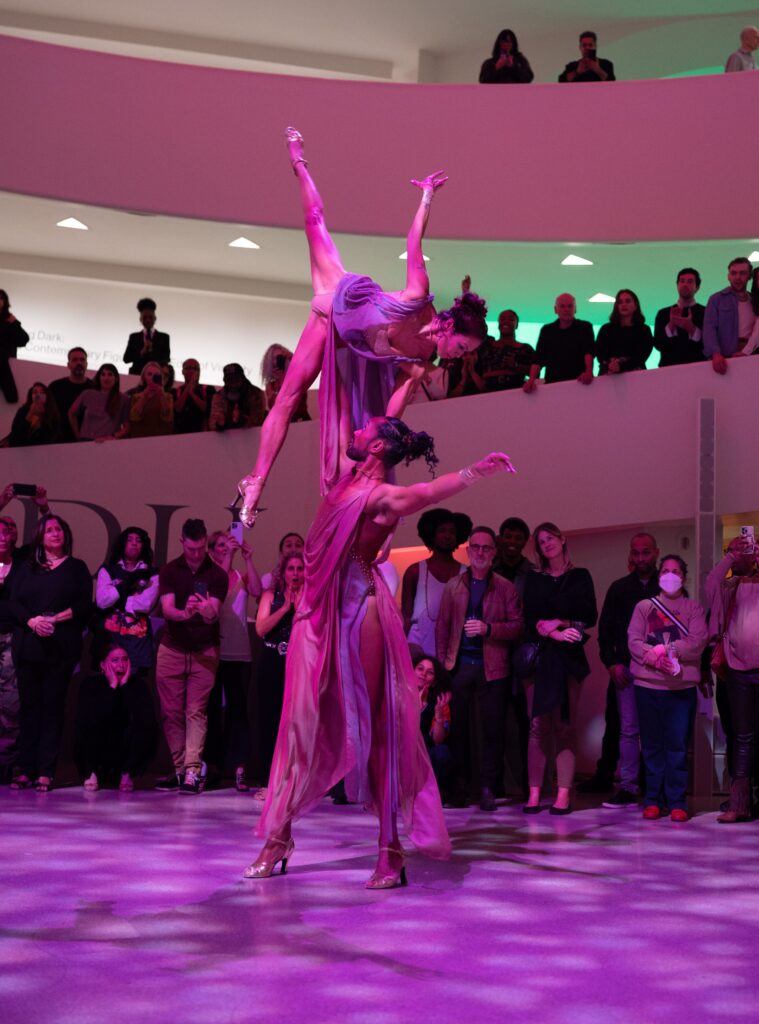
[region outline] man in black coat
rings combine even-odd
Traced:
[[[131,334],[122,360],[130,366],[129,373],[139,375],[147,362],[155,361],[162,365],[170,362],[170,336],[155,329],[156,315],[156,302],[149,298],[142,298],[137,304],[142,330]]]

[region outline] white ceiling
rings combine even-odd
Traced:
[[[310,291],[307,251],[302,232],[135,214],[83,205],[0,193],[0,222],[3,226],[0,268],[123,281],[151,282],[212,292],[261,295],[275,298],[308,300]],[[577,295],[580,314],[598,321],[607,318],[608,308],[588,305],[587,298],[599,291],[612,294],[622,286],[636,289],[650,320],[656,309],[673,299],[675,273],[684,265],[695,265],[704,279],[703,294],[724,286],[727,260],[759,249],[759,238],[723,241],[589,245],[581,243],[492,243],[430,240],[427,249],[432,287],[443,303],[457,293],[463,274],[471,274],[474,288],[489,300],[494,315],[505,306],[514,307],[524,321],[539,322],[549,317],[555,295],[567,289]],[[376,278],[387,288],[401,287],[406,265],[398,259],[406,240],[352,235],[335,236],[346,266]],[[561,260],[571,251],[594,261],[592,267],[562,267]],[[87,232],[57,228],[55,222],[73,215],[91,227]],[[242,233],[262,246],[259,250],[229,249],[228,243]]]
[[[743,24],[759,18],[752,0],[635,0],[509,0],[471,0],[464,8],[459,0],[386,0],[381,4],[359,0],[280,0],[277,5],[245,0],[69,0],[20,0],[0,5],[0,31],[72,45],[179,61],[333,76],[458,81],[473,80],[499,29],[512,26],[541,78],[554,78],[558,62],[573,58],[578,29],[596,28],[603,50],[629,71],[625,77],[643,77],[722,63]],[[145,279],[204,290],[255,293],[272,297],[307,299],[309,292],[307,252],[299,231],[145,216],[0,193],[0,267],[120,280]],[[599,310],[583,306],[585,298],[597,291],[613,293],[620,286],[634,286],[649,311],[671,299],[673,275],[681,265],[694,264],[703,272],[705,292],[722,286],[727,259],[759,248],[759,242],[745,239],[725,242],[590,246],[579,250],[596,264],[589,268],[562,268],[559,262],[569,250],[565,244],[520,244],[429,241],[433,287],[444,302],[456,293],[462,273],[471,273],[474,284],[496,307],[515,306],[524,320],[544,320],[556,293],[568,288],[577,294],[583,316]],[[396,288],[405,268],[396,258],[406,245],[402,239],[337,236],[345,264]],[[88,233],[57,229],[54,222],[72,214],[90,225]],[[256,251],[229,249],[226,244],[238,234],[247,234],[262,246]]]
[[[600,48],[620,63],[628,78],[659,76],[691,68],[720,65],[734,45],[741,25],[758,17],[753,0],[634,0],[510,0],[508,6],[500,0],[431,0],[384,0],[380,3],[357,0],[281,0],[277,4],[250,0],[128,0],[17,0],[0,6],[0,29],[66,43],[136,53],[150,49],[155,57],[239,66],[270,63],[290,72],[349,75],[410,80],[475,80],[480,60],[486,56],[499,29],[513,27],[540,80],[549,81],[575,53],[577,32],[592,27],[600,34]],[[467,55],[464,63],[456,62],[456,55]]]

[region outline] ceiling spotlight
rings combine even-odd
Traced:
[[[749,255],[748,259],[752,262],[754,262],[759,261],[759,250],[755,250]]]
[[[405,261],[408,259],[406,250],[398,256],[399,259]],[[425,262],[429,262],[430,258],[423,254],[423,259]]]
[[[244,236],[239,236],[239,237],[229,243],[228,242],[229,247],[241,248],[255,250],[260,249],[260,246],[256,243]]]
[[[86,231],[89,230],[88,226],[76,218],[74,217],[69,217],[57,222],[57,227]]]
[[[593,265],[593,262],[580,256],[570,254],[561,261],[561,265],[566,266],[588,266]]]
[[[594,303],[614,303],[616,299],[612,296],[608,295],[604,293],[599,292],[594,295],[588,299],[589,302]]]

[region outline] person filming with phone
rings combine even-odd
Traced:
[[[131,394],[131,401],[129,413],[129,436],[134,438],[172,434],[174,427],[173,395],[164,390],[161,366],[156,362],[147,362],[141,373],[141,384]]]
[[[725,659],[721,668],[715,667],[714,656],[711,661],[717,675],[717,702],[727,740],[729,773],[731,777],[729,808],[716,820],[727,824],[749,821],[753,815],[751,777],[755,773],[757,742],[759,731],[759,569],[753,526],[743,526],[740,534],[729,542],[725,557],[718,562],[706,579],[706,598],[710,608],[710,627],[711,639],[721,638]]]
[[[162,724],[173,762],[174,773],[157,784],[158,789],[193,794],[201,792],[203,779],[201,757],[207,729],[207,707],[220,659],[220,612],[229,588],[228,574],[210,559],[207,550],[207,530],[203,520],[190,518],[183,523],[181,537],[182,554],[161,569],[159,579],[159,595],[162,613],[166,623],[158,648],[156,663],[156,682],[160,701]]]
[[[479,76],[479,84],[527,84],[533,80],[534,75],[528,60],[520,51],[516,35],[511,29],[504,29],[499,33],[494,44],[492,54],[482,65]]]
[[[586,31],[580,34],[579,40],[580,60],[569,62],[557,80],[566,83],[581,82],[615,81],[614,67],[611,61],[597,57],[597,34],[592,31]]]

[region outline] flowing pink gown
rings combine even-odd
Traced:
[[[306,571],[303,596],[292,629],[287,659],[283,710],[272,765],[267,798],[258,827],[259,836],[277,835],[284,826],[313,807],[344,776],[349,795],[379,814],[369,782],[368,761],[373,729],[387,730],[389,813],[400,812],[409,839],[428,856],[446,858],[451,850],[437,786],[421,732],[418,689],[398,608],[380,573],[373,568],[370,579],[350,554],[372,486],[357,490],[348,475],[322,501],[304,546]],[[374,587],[384,640],[385,666],[385,711],[381,721],[372,721],[366,683],[359,657],[359,634],[369,588]]]

